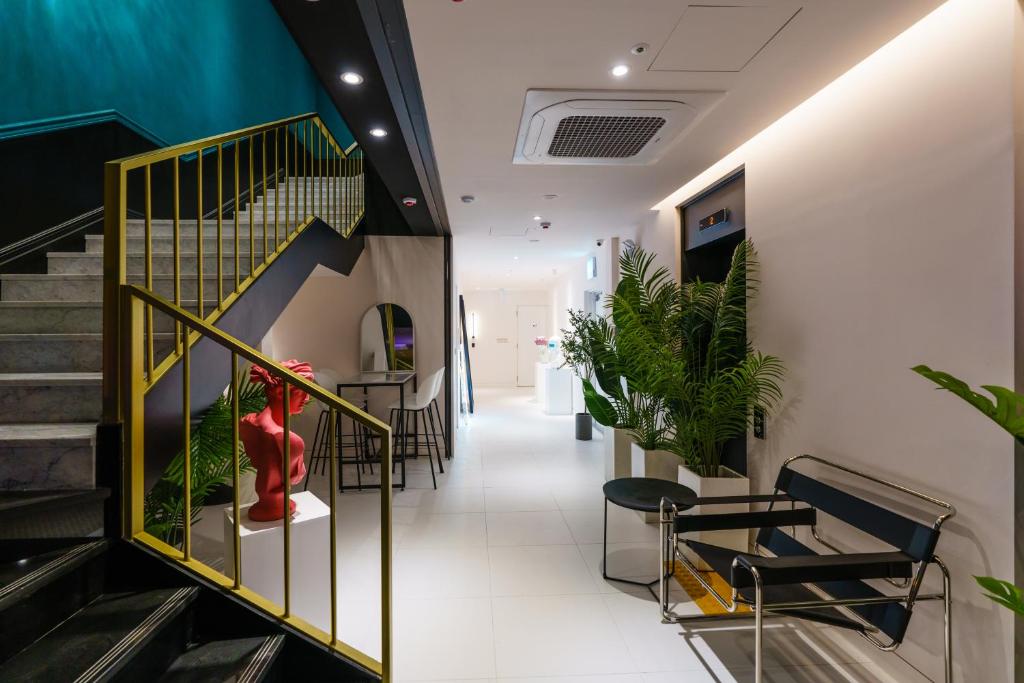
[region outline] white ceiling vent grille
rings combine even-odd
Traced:
[[[664,118],[651,116],[569,116],[559,121],[547,153],[551,156],[558,157],[624,158],[636,156],[666,122]]]
[[[647,164],[655,162],[683,132],[711,109],[724,93],[714,92],[684,93],[605,91],[595,92],[528,90],[513,160],[516,164]]]

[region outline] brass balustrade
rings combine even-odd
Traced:
[[[325,389],[295,373],[187,311],[135,284],[122,287],[121,306],[125,325],[123,329],[122,393],[126,400],[124,430],[125,450],[123,536],[145,545],[224,588],[259,609],[300,630],[387,680],[391,680],[391,599],[392,433],[389,426]],[[277,605],[243,585],[240,544],[240,473],[238,384],[240,359],[263,368],[282,381],[284,407],[283,472],[290,472],[289,447],[291,428],[288,405],[290,388],[302,390],[329,409],[329,441],[331,452],[329,472],[329,519],[330,607],[330,632],[324,631],[291,612],[291,573],[290,516],[284,517],[283,570],[283,605]],[[182,336],[191,335],[207,339],[230,352],[232,424],[233,539],[232,578],[206,564],[192,555],[190,483],[190,378],[189,345],[183,343],[182,390],[182,421],[184,486],[182,548],[174,548],[146,531],[144,521],[145,482],[144,395],[152,381],[147,370],[143,330],[150,310],[171,317],[180,327]],[[366,428],[380,442],[380,466],[382,655],[379,661],[338,639],[337,505],[338,468],[336,429],[340,415],[351,419]],[[290,503],[290,476],[284,476],[285,509]]]
[[[103,277],[103,422],[123,425],[122,536],[149,547],[379,675],[385,681],[391,681],[391,532],[392,440],[389,426],[258,352],[212,325],[317,217],[348,238],[364,214],[363,155],[356,145],[343,149],[317,115],[307,114],[113,161],[105,164],[105,209]],[[242,584],[240,543],[238,371],[240,359],[264,368],[284,384],[284,472],[289,472],[289,387],[302,390],[328,407],[330,414],[330,578],[331,621],[329,634],[292,613],[290,518],[284,517],[283,605],[277,605]],[[336,515],[337,466],[335,428],[341,415],[352,419],[379,439],[381,466],[381,656],[379,661],[338,639]],[[191,347],[203,337],[230,352],[232,410],[234,555],[232,579],[193,556],[191,528],[190,390]],[[178,362],[182,370],[182,426],[184,470],[182,543],[179,550],[147,532],[144,524],[145,395]],[[154,264],[154,169],[170,170],[171,274],[170,301],[156,292]],[[141,169],[144,271],[129,278],[127,263],[129,174]],[[196,163],[195,212],[195,273],[183,274],[181,241],[183,232],[181,166],[194,158]],[[215,219],[215,285],[210,309],[206,308],[204,223]],[[204,215],[203,167],[205,155],[215,155],[216,207]],[[154,312],[173,320],[173,343],[165,357],[158,356]],[[228,242],[234,251],[225,254],[225,157],[234,161],[227,178],[234,232]],[[248,202],[248,260],[240,252],[241,203]],[[195,312],[186,309],[182,285],[195,277]],[[256,147],[260,149],[261,198],[257,199]],[[276,189],[272,214],[266,207],[269,187]],[[240,167],[249,169],[248,188],[240,185]],[[285,505],[291,499],[289,477],[285,476]],[[233,267],[233,276],[225,277],[225,258]],[[254,219],[257,207],[262,207],[260,224]],[[241,267],[246,259],[249,271],[243,277]]]
[[[144,267],[138,283],[153,292],[153,169],[171,165],[172,281],[173,303],[183,308],[182,284],[194,280],[195,308],[199,318],[214,323],[311,222],[318,217],[348,238],[364,214],[363,154],[356,144],[344,150],[316,114],[307,114],[108,162],[105,166],[104,289],[103,331],[105,339],[119,339],[118,287],[129,283],[127,260],[129,173],[141,169],[143,190]],[[195,157],[195,273],[184,274],[182,268],[181,165]],[[224,215],[223,184],[225,176],[224,147],[234,146],[233,182],[233,277],[225,283]],[[164,357],[156,357],[151,310],[144,325],[148,373],[157,380],[183,357],[181,327],[175,326],[174,349]],[[114,343],[104,344],[104,421],[115,422],[120,414],[115,394],[118,350]],[[203,165],[205,155],[215,155],[216,207],[204,214]],[[239,212],[243,193],[247,194],[249,263],[247,275],[242,276]],[[216,222],[215,274],[205,273],[204,220]],[[240,188],[239,165],[248,162],[248,192]],[[276,189],[272,217],[267,207],[268,189]],[[206,279],[216,278],[215,292],[206,292]],[[211,310],[206,310],[208,293],[214,296]],[[272,174],[267,171],[268,155],[275,165]],[[284,215],[280,212],[282,183],[284,192]],[[247,149],[247,160],[240,158],[243,144]],[[254,220],[257,209],[263,214],[259,224]],[[260,151],[260,169],[256,165],[257,147]],[[257,176],[262,193],[257,199]],[[293,139],[290,157],[288,139]]]

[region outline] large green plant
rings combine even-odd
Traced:
[[[945,372],[934,370],[925,365],[917,365],[912,370],[935,383],[941,388],[953,393],[981,412],[1014,437],[1019,444],[1024,445],[1024,395],[1007,388],[994,385],[985,385],[981,387],[995,398],[994,402],[986,396],[973,390],[967,383]],[[975,580],[986,592],[986,596],[997,603],[1024,616],[1024,591],[1011,582],[987,576],[974,576]]]
[[[689,468],[702,476],[717,476],[725,443],[746,433],[757,410],[771,412],[782,399],[781,380],[784,373],[783,363],[777,357],[760,353],[751,346],[747,334],[747,303],[756,296],[758,288],[756,250],[748,239],[735,247],[728,274],[722,282],[695,281],[678,286],[678,302],[672,311],[673,318],[666,323],[671,340],[658,358],[668,410],[667,419],[670,430],[664,447],[682,457]]]
[[[638,445],[646,449],[660,448],[666,434],[665,411],[666,404],[661,373],[662,359],[672,341],[668,328],[675,316],[677,300],[675,283],[666,268],[653,268],[654,256],[637,249],[629,249],[620,256],[620,283],[606,303],[611,312],[611,321],[600,319],[594,329],[592,349],[594,372],[600,391],[589,381],[584,381],[584,396],[590,411],[601,425],[626,427]]]
[[[228,394],[220,396],[203,414],[198,424],[190,431],[191,499],[190,521],[194,523],[200,519],[204,502],[217,485],[231,483],[233,476],[232,439],[233,429],[232,400],[229,389]],[[145,497],[144,506],[145,527],[148,532],[174,547],[182,542],[184,507],[184,451],[173,458],[161,477]],[[247,372],[242,372],[238,379],[239,413],[240,417],[253,412],[261,412],[266,406],[266,398],[263,386],[249,381]],[[240,470],[248,472],[253,470],[243,446],[239,443]]]
[[[594,372],[593,353],[592,349],[596,323],[595,317],[587,314],[580,310],[569,310],[569,327],[561,330],[561,349],[563,360],[563,366],[568,366],[582,380],[587,380],[591,378]]]

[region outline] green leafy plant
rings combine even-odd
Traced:
[[[191,431],[190,439],[191,501],[190,519],[193,524],[200,519],[203,506],[208,496],[218,485],[231,483],[233,475],[232,438],[233,429],[232,402],[229,389],[228,394],[220,396],[203,414],[198,424]],[[178,546],[182,539],[184,514],[184,451],[173,458],[161,477],[145,497],[144,506],[145,527],[148,532],[172,546]],[[239,416],[262,411],[266,406],[266,398],[263,386],[249,381],[247,372],[242,372],[238,378]],[[239,443],[240,471],[254,471],[241,443]]]
[[[682,457],[688,468],[702,476],[718,476],[724,443],[747,433],[757,409],[770,413],[782,400],[781,381],[785,367],[778,357],[759,353],[748,340],[746,306],[758,293],[757,256],[751,241],[745,240],[734,249],[729,271],[723,283],[696,281],[678,286],[678,302],[670,312],[673,317],[666,322],[668,340],[658,360],[663,392],[668,406],[667,421],[670,428],[664,448]]]
[[[912,367],[913,371],[930,380],[940,387],[956,395],[992,420],[1015,438],[1019,444],[1024,445],[1024,395],[1004,387],[993,385],[982,385],[982,388],[994,397],[995,401],[975,391],[965,382],[946,372],[934,370],[924,364]],[[1011,582],[987,576],[974,576],[976,581],[986,593],[986,597],[1020,615],[1024,615],[1024,591]]]
[[[593,366],[592,343],[596,322],[593,316],[588,315],[581,310],[569,310],[569,328],[561,330],[561,350],[564,361],[562,367],[568,366],[582,380],[590,380],[594,370]]]

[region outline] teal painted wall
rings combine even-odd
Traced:
[[[173,144],[307,112],[319,111],[341,144],[348,146],[353,139],[317,78],[268,0],[0,0],[0,113],[0,127],[112,109],[130,119],[163,142]]]

